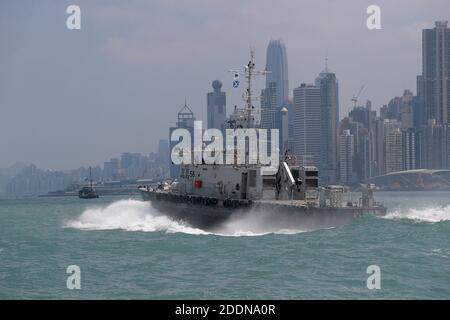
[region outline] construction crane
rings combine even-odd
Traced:
[[[352,96],[354,97],[350,100],[353,102],[355,108],[357,106],[357,102],[360,95],[364,89],[365,87],[365,85],[363,84],[360,89],[358,93],[355,95]]]

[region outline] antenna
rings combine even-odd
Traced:
[[[241,75],[245,76],[247,82],[247,86],[246,90],[242,96],[242,97],[245,102],[245,111],[247,115],[248,127],[253,127],[254,118],[252,115],[252,110],[253,108],[252,101],[256,100],[260,97],[254,97],[251,90],[252,80],[253,77],[259,75],[265,75],[271,73],[270,71],[266,70],[256,70],[254,60],[254,49],[250,48],[250,59],[247,65],[244,66],[244,69],[238,70],[228,70],[231,72]]]

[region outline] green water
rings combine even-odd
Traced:
[[[293,226],[287,230],[273,230],[264,220],[236,221],[225,228],[223,233],[212,234],[173,221],[151,207],[149,203],[115,197],[103,197],[97,200],[80,200],[76,198],[39,198],[19,200],[0,200],[0,299],[115,299],[312,299],[372,299],[403,299],[407,298],[450,299],[450,194],[446,192],[377,193],[377,199],[389,207],[387,218],[361,217],[344,226],[323,230],[303,230],[301,226]],[[381,270],[381,290],[369,290],[366,285],[367,275],[366,270],[369,265],[378,265]],[[68,265],[78,265],[81,270],[81,290],[69,290],[66,285]]]

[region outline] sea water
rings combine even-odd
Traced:
[[[377,192],[375,198],[390,209],[385,217],[364,216],[340,227],[325,229],[315,229],[293,224],[279,230],[263,212],[226,222],[214,232],[193,227],[184,222],[175,221],[138,198],[116,197],[104,197],[92,200],[83,200],[73,197],[14,199],[0,200],[0,299],[409,299],[413,298],[436,299],[450,299],[450,192]],[[380,289],[369,289],[367,267],[377,265],[380,271]],[[80,289],[69,289],[67,267],[79,266]]]

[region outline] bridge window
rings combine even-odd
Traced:
[[[309,188],[307,187],[313,188],[317,188],[318,186],[318,180],[316,179],[306,179],[306,187]]]
[[[249,187],[256,187],[256,170],[250,170],[249,173]]]

